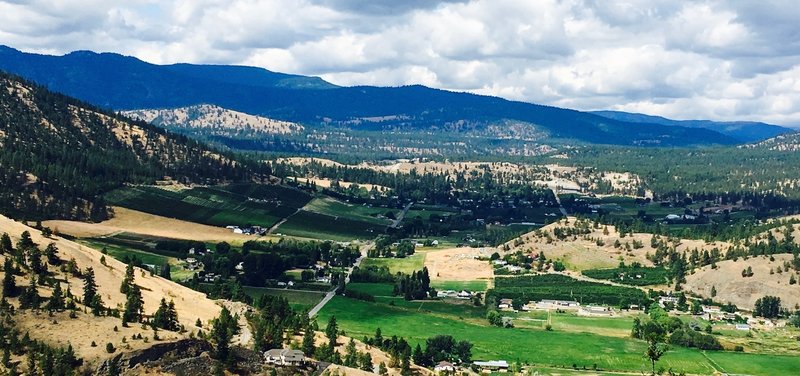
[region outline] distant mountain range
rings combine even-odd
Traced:
[[[591,113],[612,119],[634,123],[642,123],[657,124],[669,126],[680,126],[685,127],[709,129],[734,138],[742,142],[754,142],[777,136],[778,135],[795,131],[792,129],[760,122],[747,122],[743,121],[729,122],[721,122],[706,120],[674,120],[662,117],[642,114],[616,111],[593,111]]]
[[[212,104],[223,108],[260,116],[299,123],[307,127],[330,125],[365,131],[406,130],[443,131],[480,130],[508,121],[524,122],[535,126],[537,132],[544,132],[549,139],[620,145],[665,146],[735,144],[754,139],[762,127],[775,130],[774,126],[749,126],[738,134],[724,129],[666,122],[643,122],[641,118],[625,120],[610,116],[507,100],[501,98],[440,90],[417,85],[398,87],[338,87],[319,78],[285,74],[252,67],[190,64],[157,65],[117,54],[80,51],[61,56],[54,56],[26,53],[7,47],[0,47],[0,69],[17,74],[55,90],[105,108],[125,110],[174,108],[202,104]]]

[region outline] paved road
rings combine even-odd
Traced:
[[[313,317],[318,314],[321,309],[336,295],[336,288],[334,287],[331,291],[327,292],[324,298],[315,306],[308,313],[309,317]],[[345,279],[345,284],[350,283],[350,275],[352,272],[353,268],[359,266],[367,254],[367,251],[372,248],[373,245],[369,244],[361,247],[361,255],[355,262],[348,270]]]
[[[288,219],[298,213],[298,212],[303,209],[297,209],[295,212],[288,216],[284,218],[280,221],[271,226],[266,233],[267,234],[273,234],[275,230],[279,228],[279,226],[283,225]]]
[[[555,198],[559,206],[559,209],[565,218],[566,217],[569,215],[565,209],[562,204],[560,199],[558,195],[558,191],[556,190],[554,190],[554,192]]]
[[[401,222],[404,218],[408,211],[414,203],[415,202],[411,202],[406,205],[398,216],[397,216],[395,221],[388,227],[392,228],[396,228]]]

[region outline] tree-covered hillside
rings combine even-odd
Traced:
[[[170,179],[181,182],[208,183],[249,179],[260,173],[254,167],[208,148],[183,136],[177,136],[143,122],[137,122],[93,107],[10,75],[0,72],[0,212],[14,217],[30,219],[63,218],[101,220],[109,216],[101,194],[127,183],[153,183],[157,180]]]

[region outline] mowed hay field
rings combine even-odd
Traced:
[[[29,231],[34,242],[43,248],[52,242],[57,246],[59,257],[66,261],[74,258],[81,271],[91,266],[95,272],[98,292],[106,306],[122,308],[126,297],[119,291],[120,284],[124,276],[126,265],[110,257],[105,257],[105,266],[100,261],[103,256],[99,251],[62,238],[47,239],[41,236],[39,231],[4,217],[0,217],[0,233],[7,232],[15,243],[23,231]],[[98,350],[108,342],[121,346],[121,337],[133,335],[136,324],[131,329],[118,332],[111,330],[115,326],[121,326],[121,320],[105,318],[95,322],[93,317],[86,315],[78,315],[79,324],[63,324],[67,328],[76,328],[72,330],[54,328],[47,330],[47,322],[53,320],[45,315],[31,315],[31,323],[19,323],[24,327],[37,328],[29,331],[32,337],[49,342],[72,343],[79,355],[84,357],[107,356]],[[222,308],[203,294],[157,276],[152,276],[141,268],[135,268],[135,283],[141,286],[145,313],[150,314],[155,312],[162,297],[174,301],[179,320],[186,328],[195,329],[195,320],[200,319],[205,328],[219,313]],[[75,295],[82,291],[83,279],[57,273],[57,277],[62,280],[62,287],[65,291],[69,287]],[[186,335],[170,334],[162,331],[161,337],[170,338]],[[40,288],[40,295],[49,296],[50,292],[48,288]],[[17,276],[17,286],[23,286],[28,283],[23,279]],[[97,348],[89,346],[92,340],[98,344]],[[96,327],[96,331],[88,330]]]
[[[373,335],[377,327],[381,328],[384,336],[396,335],[405,337],[413,346],[436,334],[449,334],[458,339],[466,339],[473,343],[473,359],[503,359],[510,362],[519,361],[542,366],[571,368],[573,364],[591,369],[594,364],[605,370],[635,372],[647,372],[650,364],[642,357],[646,346],[643,341],[592,334],[590,326],[585,332],[549,331],[538,329],[502,328],[479,324],[476,320],[443,313],[433,313],[420,312],[412,307],[390,306],[386,304],[363,302],[336,296],[321,312],[317,321],[323,326],[332,315],[336,317],[339,327],[350,336],[357,338]],[[723,369],[729,373],[760,375],[794,374],[800,367],[800,357],[726,353],[708,353],[718,365],[714,365],[700,351],[673,346],[657,366],[698,375],[708,375]]]
[[[248,240],[256,239],[256,237],[242,234],[236,234],[225,228],[195,223],[146,213],[121,207],[114,207],[114,217],[100,223],[91,223],[75,221],[58,220],[44,221],[43,225],[61,233],[83,238],[99,237],[106,236],[122,232],[126,232],[166,238],[203,241],[225,241],[236,244],[240,244]]]

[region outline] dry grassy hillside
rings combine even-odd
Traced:
[[[687,282],[684,288],[706,297],[711,297],[712,286],[718,292],[713,299],[720,302],[730,302],[741,308],[752,309],[757,299],[767,295],[777,296],[781,298],[783,307],[793,309],[800,304],[800,284],[789,285],[790,276],[794,274],[796,279],[800,280],[800,278],[793,269],[784,270],[784,263],[791,261],[792,255],[782,254],[774,256],[774,261],[762,256],[745,259],[741,258],[736,261],[728,260],[717,263],[718,269],[713,269],[709,266],[697,269],[695,273],[687,276]],[[748,267],[752,267],[753,277],[742,277],[742,271]],[[782,272],[776,272],[780,268]]]
[[[557,228],[565,231],[578,229],[580,223],[574,216],[564,219],[523,235],[516,239],[506,243],[511,252],[521,251],[526,252],[544,252],[547,259],[561,259],[569,269],[577,271],[594,268],[607,268],[616,267],[622,257],[626,264],[637,262],[647,266],[652,265],[645,255],[655,251],[650,245],[652,235],[645,233],[636,233],[623,237],[614,226],[589,226],[590,233],[570,236],[563,240],[558,240],[555,234]],[[696,248],[701,251],[706,249],[710,250],[716,247],[721,250],[727,249],[730,245],[724,242],[717,242],[707,243],[703,241],[682,239],[675,245],[678,251],[690,251]],[[641,242],[643,247],[639,249],[634,249],[634,240]],[[617,248],[613,245],[619,240],[621,246]],[[626,244],[630,245],[630,250],[626,250]]]
[[[68,342],[74,346],[78,355],[88,360],[108,356],[104,347],[106,343],[112,343],[118,348],[141,348],[149,346],[141,341],[132,341],[131,337],[137,333],[153,338],[152,331],[133,324],[128,328],[122,328],[120,319],[111,317],[95,317],[90,314],[80,313],[76,319],[70,319],[67,312],[57,313],[53,318],[44,313],[25,312],[21,314],[18,325],[30,331],[30,337],[52,343],[66,344]],[[120,291],[120,285],[125,273],[126,265],[110,257],[104,257],[105,265],[101,262],[102,254],[98,251],[61,238],[54,237],[50,239],[43,237],[39,231],[0,215],[0,233],[7,232],[15,243],[22,232],[29,231],[34,242],[41,248],[52,242],[58,247],[58,254],[61,260],[66,261],[74,259],[81,270],[91,267],[95,270],[98,293],[107,307],[123,308],[125,297]],[[203,294],[156,276],[137,268],[135,275],[135,283],[141,287],[145,314],[150,315],[154,313],[162,297],[174,301],[179,320],[188,330],[196,331],[195,322],[199,318],[206,328],[211,319],[217,316],[221,308],[216,302],[209,299]],[[55,270],[55,277],[60,280],[64,290],[69,288],[74,295],[82,296],[83,280],[66,273]],[[165,339],[178,339],[187,335],[162,331],[160,336]],[[15,282],[19,286],[25,286],[29,282],[18,275]],[[40,296],[50,296],[50,288],[40,287]],[[127,337],[127,343],[122,343],[122,336]],[[98,347],[90,346],[93,340]],[[114,326],[118,327],[119,332],[114,331]]]

